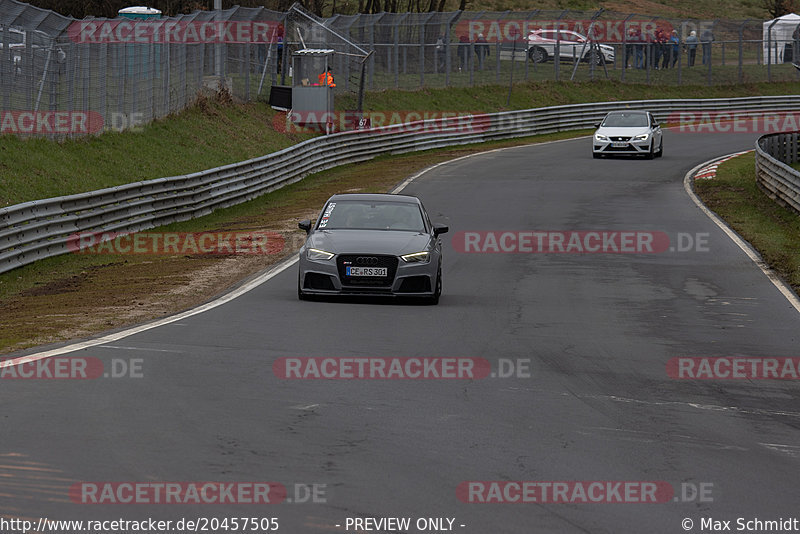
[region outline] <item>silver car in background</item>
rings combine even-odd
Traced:
[[[574,61],[578,59],[587,62],[593,62],[597,65],[614,63],[615,52],[613,47],[605,44],[598,44],[599,54],[592,50],[590,42],[586,36],[569,30],[545,29],[539,29],[530,31],[528,38],[528,58],[535,63],[540,63],[554,59],[557,49],[560,61]]]
[[[663,156],[663,145],[662,132],[659,124],[650,112],[644,111],[615,111],[607,114],[603,121],[597,125],[597,129],[593,137],[593,157],[598,158],[609,155],[643,155],[648,159]]]
[[[297,225],[309,234],[299,253],[298,299],[303,300],[312,295],[374,295],[424,297],[433,304],[438,303],[442,288],[442,248],[439,236],[448,231],[448,226],[432,224],[420,200],[414,196],[386,194],[342,194],[332,196],[325,204],[314,226],[309,220],[302,221]]]

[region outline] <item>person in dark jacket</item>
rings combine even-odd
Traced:
[[[459,37],[458,51],[459,61],[459,71],[468,69],[471,45],[467,36],[463,35]]]
[[[484,68],[484,61],[490,54],[490,48],[488,43],[483,34],[479,32],[475,45],[475,52],[478,58],[479,63],[479,67],[482,71]]]

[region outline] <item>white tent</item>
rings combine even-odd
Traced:
[[[763,42],[764,62],[765,64],[771,61],[772,64],[783,63],[784,59],[784,55],[785,45],[793,42],[793,34],[800,24],[800,15],[791,13],[763,23]]]

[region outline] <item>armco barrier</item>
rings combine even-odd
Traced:
[[[156,179],[84,193],[22,203],[0,209],[0,273],[49,257],[68,252],[67,239],[73,233],[109,231],[128,233],[201,216],[219,208],[235,205],[302,179],[306,175],[340,165],[368,160],[383,154],[409,152],[449,146],[593,127],[608,111],[624,109],[648,109],[661,121],[674,113],[736,111],[747,113],[800,110],[800,96],[635,101],[568,105],[473,116],[472,128],[464,128],[463,118],[453,118],[426,131],[431,121],[339,133],[314,138],[275,153],[242,162],[187,175]]]
[[[759,138],[756,144],[755,166],[757,183],[766,194],[778,202],[800,213],[800,171],[789,166],[800,161],[800,148],[798,132],[765,135]]]

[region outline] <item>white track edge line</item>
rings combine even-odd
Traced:
[[[0,359],[0,369],[37,361],[93,347],[125,338],[129,336],[185,319],[212,309],[231,301],[261,285],[293,265],[298,261],[297,257],[292,257],[282,262],[248,282],[210,302],[174,315],[100,337],[71,344],[61,347],[20,357],[7,359]],[[424,174],[441,166],[468,158],[500,151],[524,147],[544,145],[586,138],[590,136],[581,136],[573,138],[499,148],[466,155],[450,160],[444,161],[428,167],[412,175],[390,192],[395,193],[402,191],[406,186]]]
[[[702,202],[695,192],[692,186],[694,175],[704,166],[720,160],[751,152],[751,150],[743,152],[730,154],[709,160],[694,167],[684,177],[684,188],[689,196],[702,212],[714,222],[756,265],[797,311],[800,312],[800,300],[790,287],[780,278],[776,272],[769,267],[755,250]]]

